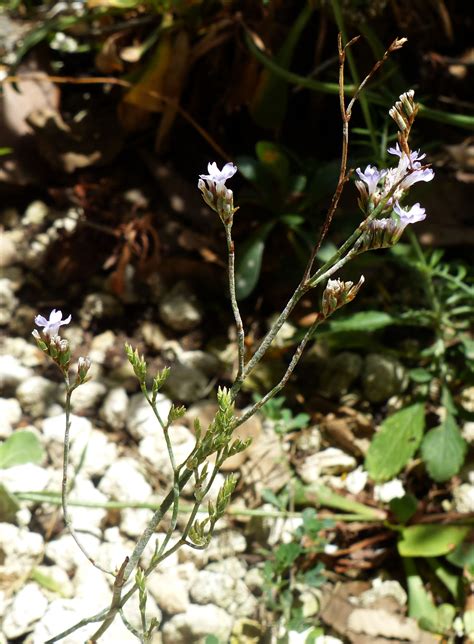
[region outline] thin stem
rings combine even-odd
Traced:
[[[75,387],[70,385],[69,376],[65,374],[66,393],[65,408],[65,429],[63,449],[63,466],[62,473],[61,500],[64,522],[70,534],[81,551],[91,564],[106,574],[114,576],[114,573],[99,565],[89,553],[80,540],[72,524],[68,509],[68,472],[70,447],[71,409],[71,397]]]
[[[90,641],[94,642],[99,639],[112,623],[121,605],[121,594],[123,586],[126,581],[124,573],[129,560],[127,556],[118,571],[114,584],[111,603],[109,611],[105,618],[104,622],[90,638]]]
[[[240,384],[243,380],[245,349],[245,333],[236,295],[235,280],[235,251],[234,244],[231,233],[231,224],[224,224],[226,233],[226,237],[228,252],[228,272],[229,290],[232,309],[236,326],[238,350],[238,370],[235,382]]]

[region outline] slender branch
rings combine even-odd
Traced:
[[[234,243],[231,234],[231,224],[225,224],[226,237],[228,252],[228,270],[229,290],[231,302],[237,333],[238,355],[238,370],[235,382],[240,383],[243,381],[245,350],[245,334],[236,295],[235,282],[235,254]]]
[[[61,497],[63,516],[65,524],[68,530],[78,547],[91,564],[106,574],[113,576],[114,573],[98,564],[90,554],[80,540],[73,526],[68,509],[68,472],[70,447],[71,409],[71,397],[75,387],[70,385],[69,376],[65,374],[66,391],[65,410],[65,429],[63,449],[63,467],[62,474]]]
[[[90,637],[90,641],[94,642],[99,639],[112,623],[121,605],[121,594],[123,586],[126,581],[125,576],[125,571],[130,558],[126,557],[125,558],[116,576],[114,584],[111,603],[109,611],[104,621],[94,634]]]

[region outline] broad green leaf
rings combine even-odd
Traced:
[[[13,522],[17,511],[20,510],[20,506],[15,497],[11,494],[8,491],[4,486],[4,485],[0,483],[0,522]]]
[[[463,463],[467,448],[467,444],[462,436],[460,431],[453,416],[449,412],[443,423],[426,434],[421,445],[421,453],[427,470],[432,479],[438,482],[442,482],[448,480],[459,471]]]
[[[270,222],[257,230],[247,241],[243,246],[238,255],[236,266],[236,294],[238,300],[244,299],[252,292],[256,285],[260,275],[262,259],[266,238],[275,224]]]
[[[422,439],[425,423],[424,405],[419,402],[395,413],[384,421],[379,432],[373,438],[366,456],[365,467],[374,481],[380,482],[389,480],[401,471],[415,453]]]
[[[409,371],[409,375],[410,379],[417,383],[426,383],[430,382],[433,378],[433,376],[430,372],[423,368],[414,368]]]
[[[401,533],[401,537],[398,543],[398,548],[399,552],[402,557],[435,557],[445,555],[452,552],[464,539],[470,530],[469,526],[459,525],[419,524],[404,528]]]
[[[330,332],[358,331],[371,332],[382,329],[394,324],[400,324],[398,319],[384,312],[376,311],[363,311],[349,316],[339,320],[336,320],[330,323]]]
[[[26,430],[14,432],[5,442],[0,445],[0,468],[6,468],[30,462],[34,463],[38,463],[43,459],[44,451],[36,434]]]

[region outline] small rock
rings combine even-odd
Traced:
[[[377,609],[355,608],[348,617],[348,628],[356,633],[369,635],[373,637],[381,636],[385,638],[394,638],[398,640],[407,640],[413,642],[420,642],[420,631],[414,619],[408,619],[381,609]]]
[[[7,390],[12,391],[22,382],[33,375],[33,371],[22,365],[18,359],[10,355],[3,356],[0,356],[0,382],[4,391]]]
[[[235,580],[243,579],[247,573],[247,568],[243,561],[242,561],[236,557],[230,557],[223,560],[210,563],[207,567],[206,570],[225,574],[231,576]]]
[[[214,604],[223,608],[229,613],[236,617],[245,617],[250,616],[254,613],[256,606],[256,601],[242,580],[237,580],[228,575],[223,573],[206,570],[199,571],[190,591],[190,594],[193,601],[199,604]]]
[[[365,487],[367,483],[368,479],[368,474],[361,465],[354,470],[348,474],[344,482],[346,489],[352,494],[356,495],[360,493]]]
[[[107,391],[106,386],[101,382],[90,380],[78,387],[74,392],[72,399],[72,405],[74,413],[79,414],[84,414],[93,410],[98,406],[105,395]]]
[[[149,347],[156,351],[160,351],[166,341],[166,337],[161,328],[158,324],[149,321],[145,321],[141,327],[141,331],[144,340]]]
[[[362,370],[363,360],[358,354],[350,352],[343,352],[333,357],[328,359],[322,372],[318,389],[323,396],[330,398],[337,398],[349,392],[353,384],[359,376]]]
[[[289,544],[293,540],[295,532],[303,523],[302,519],[298,517],[287,518],[279,517],[279,518],[267,520],[263,522],[268,524],[269,530],[267,541],[270,546],[274,546],[279,543]]]
[[[76,352],[82,349],[85,343],[85,334],[82,328],[73,322],[70,326],[61,327],[61,337],[68,340],[70,347],[72,353]]]
[[[460,394],[460,403],[465,410],[470,413],[474,413],[474,386],[468,386],[463,389]]]
[[[182,282],[175,285],[161,300],[159,307],[160,315],[165,324],[174,330],[182,332],[190,331],[201,323],[203,318],[202,309],[195,295],[188,288],[185,283]]]
[[[312,483],[318,481],[323,474],[339,474],[350,471],[355,468],[357,464],[356,459],[337,448],[327,448],[308,457],[305,460],[298,468],[298,472],[305,483]]]
[[[100,417],[113,431],[119,431],[124,428],[127,415],[129,402],[127,393],[124,387],[115,387],[110,390],[105,399],[99,412]]]
[[[408,377],[405,369],[401,363],[393,357],[383,354],[370,354],[366,357],[362,375],[362,381],[364,393],[366,397],[370,402],[379,403],[387,401],[390,397],[400,394],[406,387],[408,383]]]
[[[48,581],[48,588],[43,588],[44,594],[50,599],[55,599],[59,596],[65,598],[73,596],[74,592],[73,584],[72,583],[67,572],[57,565],[39,565],[35,568],[37,575]]]
[[[24,464],[12,466],[5,469],[0,469],[0,481],[10,492],[39,492],[45,490],[49,485],[51,478],[51,474],[48,470],[33,463],[24,463]]]
[[[51,541],[46,544],[45,551],[46,556],[61,568],[68,572],[73,572],[79,566],[90,565],[83,553],[79,548],[70,534],[64,534],[57,539]],[[81,533],[80,538],[81,542],[91,557],[96,558],[100,547],[101,541],[99,537],[95,535],[87,533]]]
[[[149,499],[152,495],[152,488],[145,478],[137,462],[130,458],[124,458],[113,463],[109,468],[99,484],[99,490],[104,493],[111,499],[122,501],[134,501],[142,499]],[[131,536],[138,536],[146,526],[150,518],[150,511],[146,509],[134,509],[128,508],[121,511],[122,522],[121,525],[123,531]]]
[[[171,372],[165,384],[164,389],[170,398],[175,401],[182,401],[188,403],[194,402],[204,397],[208,389],[209,383],[208,377],[200,370],[185,366],[178,363],[174,363],[171,368]]]
[[[0,523],[0,589],[11,590],[19,580],[23,580],[28,578],[32,569],[41,558],[44,550],[44,542],[42,536],[37,533],[31,532],[26,528],[20,528],[8,523]]]
[[[82,322],[87,326],[95,319],[116,318],[123,315],[123,306],[113,295],[106,293],[92,293],[87,295],[80,310],[79,315]]]
[[[29,414],[34,418],[38,418],[45,415],[48,408],[55,399],[57,394],[58,388],[57,384],[41,376],[32,376],[21,383],[16,390],[16,395],[24,411]]]
[[[13,426],[21,420],[22,412],[19,402],[14,398],[0,398],[0,439],[6,439],[13,431]]]
[[[317,426],[312,426],[301,431],[296,439],[296,445],[297,449],[303,452],[311,454],[312,453],[318,452],[321,446],[321,432]]]
[[[8,232],[3,231],[0,237],[0,268],[4,269],[11,266],[17,262],[18,256],[15,242],[13,236]]]
[[[218,640],[227,642],[231,632],[233,623],[233,619],[222,609],[212,604],[204,605],[200,605],[190,604],[186,612],[175,615],[170,620],[166,622],[163,628],[163,644],[187,644],[191,642],[195,642],[208,635],[214,635]]]
[[[453,491],[453,506],[455,511],[461,513],[470,513],[474,512],[474,486],[470,483],[463,483],[457,487]]]
[[[153,435],[149,435],[140,441],[139,448],[139,453],[142,457],[151,467],[153,471],[159,471],[161,475],[171,481],[173,475],[165,438],[161,429],[157,427]],[[177,463],[183,462],[191,452],[195,445],[195,438],[187,428],[181,425],[173,425],[170,431],[171,438],[173,445],[174,455]]]
[[[22,218],[21,223],[23,227],[34,226],[40,226],[45,224],[50,214],[50,208],[43,202],[38,200],[29,204]]]
[[[99,507],[93,508],[69,505],[69,513],[72,523],[76,530],[82,531],[86,530],[91,534],[102,535],[101,528],[107,514],[106,509]],[[107,497],[103,494],[93,485],[91,481],[83,476],[84,470],[78,475],[74,478],[74,486],[68,497],[70,501],[78,500],[87,500],[88,502],[102,504],[107,501]]]
[[[116,335],[110,329],[94,337],[91,343],[89,354],[91,361],[101,364],[104,364],[107,352],[113,348],[117,343]]]
[[[188,591],[184,582],[176,575],[174,571],[162,573],[158,572],[151,574],[147,582],[147,588],[156,601],[159,607],[167,614],[174,615],[186,612],[190,604]]]
[[[402,483],[399,479],[392,479],[392,480],[382,484],[374,485],[374,497],[375,499],[384,503],[389,503],[392,499],[397,498],[402,498],[405,494],[405,490]]]
[[[15,297],[10,280],[4,278],[0,280],[0,326],[7,326],[14,316],[14,313],[19,303],[18,299]]]
[[[162,431],[152,409],[141,393],[131,396],[126,427],[131,436],[137,440],[150,436],[154,436]],[[163,419],[167,418],[172,403],[164,396],[159,393],[156,400],[156,405],[158,412]]]
[[[258,568],[254,567],[249,569],[245,575],[244,580],[247,587],[254,593],[261,593],[265,582],[262,571]]]
[[[462,431],[462,435],[465,440],[469,443],[474,443],[474,423],[473,421],[469,421],[464,424]],[[1,417],[1,413],[0,411],[0,415]]]
[[[45,357],[42,351],[38,349],[35,343],[26,341],[23,337],[11,337],[5,339],[4,346],[4,353],[14,357],[16,359],[25,367],[37,367],[45,364]],[[33,329],[33,315],[30,321],[30,328]],[[33,375],[32,371],[29,375]]]
[[[43,616],[48,606],[48,600],[40,589],[36,583],[30,582],[21,588],[16,595],[3,621],[3,632],[7,638],[12,639],[18,638],[32,630],[33,624]]]
[[[373,604],[379,599],[387,597],[393,597],[398,603],[402,607],[407,604],[407,594],[399,582],[395,580],[383,580],[379,578],[375,578],[372,582],[372,588],[364,592],[357,598],[360,605],[364,607],[367,607]]]

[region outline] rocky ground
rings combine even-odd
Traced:
[[[53,216],[46,205],[36,201],[23,212],[10,210],[3,213],[4,233],[1,238],[0,323],[4,332],[1,361],[0,440],[4,440],[21,428],[36,433],[46,453],[42,461],[0,469],[0,483],[12,494],[60,491],[64,423],[64,386],[31,337],[34,315],[47,314],[54,305],[74,320],[61,334],[69,340],[75,356],[88,355],[92,361],[92,380],[79,388],[73,396],[72,441],[70,475],[74,482],[70,495],[72,522],[90,553],[101,566],[113,570],[121,563],[148,522],[152,509],[107,507],[108,501],[133,504],[158,502],[169,489],[172,477],[165,442],[149,406],[140,393],[121,346],[127,338],[138,343],[154,364],[172,364],[172,375],[158,403],[165,416],[173,399],[189,406],[185,417],[172,428],[177,458],[188,453],[193,444],[193,420],[198,416],[205,425],[216,409],[212,394],[217,377],[230,370],[235,352],[229,339],[223,348],[190,346],[188,334],[205,323],[205,307],[187,283],[165,285],[154,275],[147,284],[157,315],[138,321],[132,332],[108,321],[126,318],[130,301],[114,296],[104,283],[84,294],[76,311],[71,309],[66,292],[62,302],[33,302],[32,293],[38,292],[38,268],[62,231],[73,231],[80,215],[74,210]],[[222,641],[245,642],[264,641],[264,633],[275,629],[276,617],[266,610],[263,598],[262,549],[289,539],[300,521],[238,515],[238,507],[273,509],[262,500],[263,489],[277,494],[287,481],[292,465],[303,483],[319,483],[379,506],[404,493],[402,480],[372,487],[361,463],[377,421],[370,405],[385,403],[388,409],[398,408],[407,383],[405,369],[397,360],[374,352],[365,357],[344,351],[329,362],[320,355],[308,355],[305,364],[321,373],[319,395],[342,401],[311,419],[306,429],[280,441],[271,421],[255,418],[243,427],[240,435],[253,437],[252,448],[232,459],[224,469],[238,474],[239,486],[232,505],[234,513],[221,520],[211,545],[205,552],[182,548],[149,577],[147,613],[162,623],[152,641],[175,644],[199,641],[210,633]],[[111,597],[111,579],[89,564],[65,530],[59,505],[24,500],[13,518],[0,524],[0,614],[3,634],[0,641],[42,643],[75,622],[106,607]],[[383,581],[379,576],[355,581],[331,574],[326,585],[306,596],[306,610],[322,617],[327,631],[353,642],[432,642],[435,638],[419,630],[414,620],[406,619],[406,594],[398,581]],[[474,511],[474,481],[468,479],[454,490],[452,509],[461,512]],[[136,638],[117,619],[101,642],[136,642]],[[125,612],[132,625],[141,626],[137,600],[131,600]],[[85,641],[94,629],[90,625],[62,640],[71,644]],[[337,550],[340,530],[335,528],[326,552]],[[211,494],[215,497],[224,479],[225,472],[217,478]],[[472,422],[463,428],[466,439],[473,441]],[[317,643],[333,644],[342,640],[320,636]],[[304,642],[302,636],[293,633],[291,642]],[[145,552],[143,563],[150,559],[152,552]],[[84,508],[80,502],[97,505]]]

